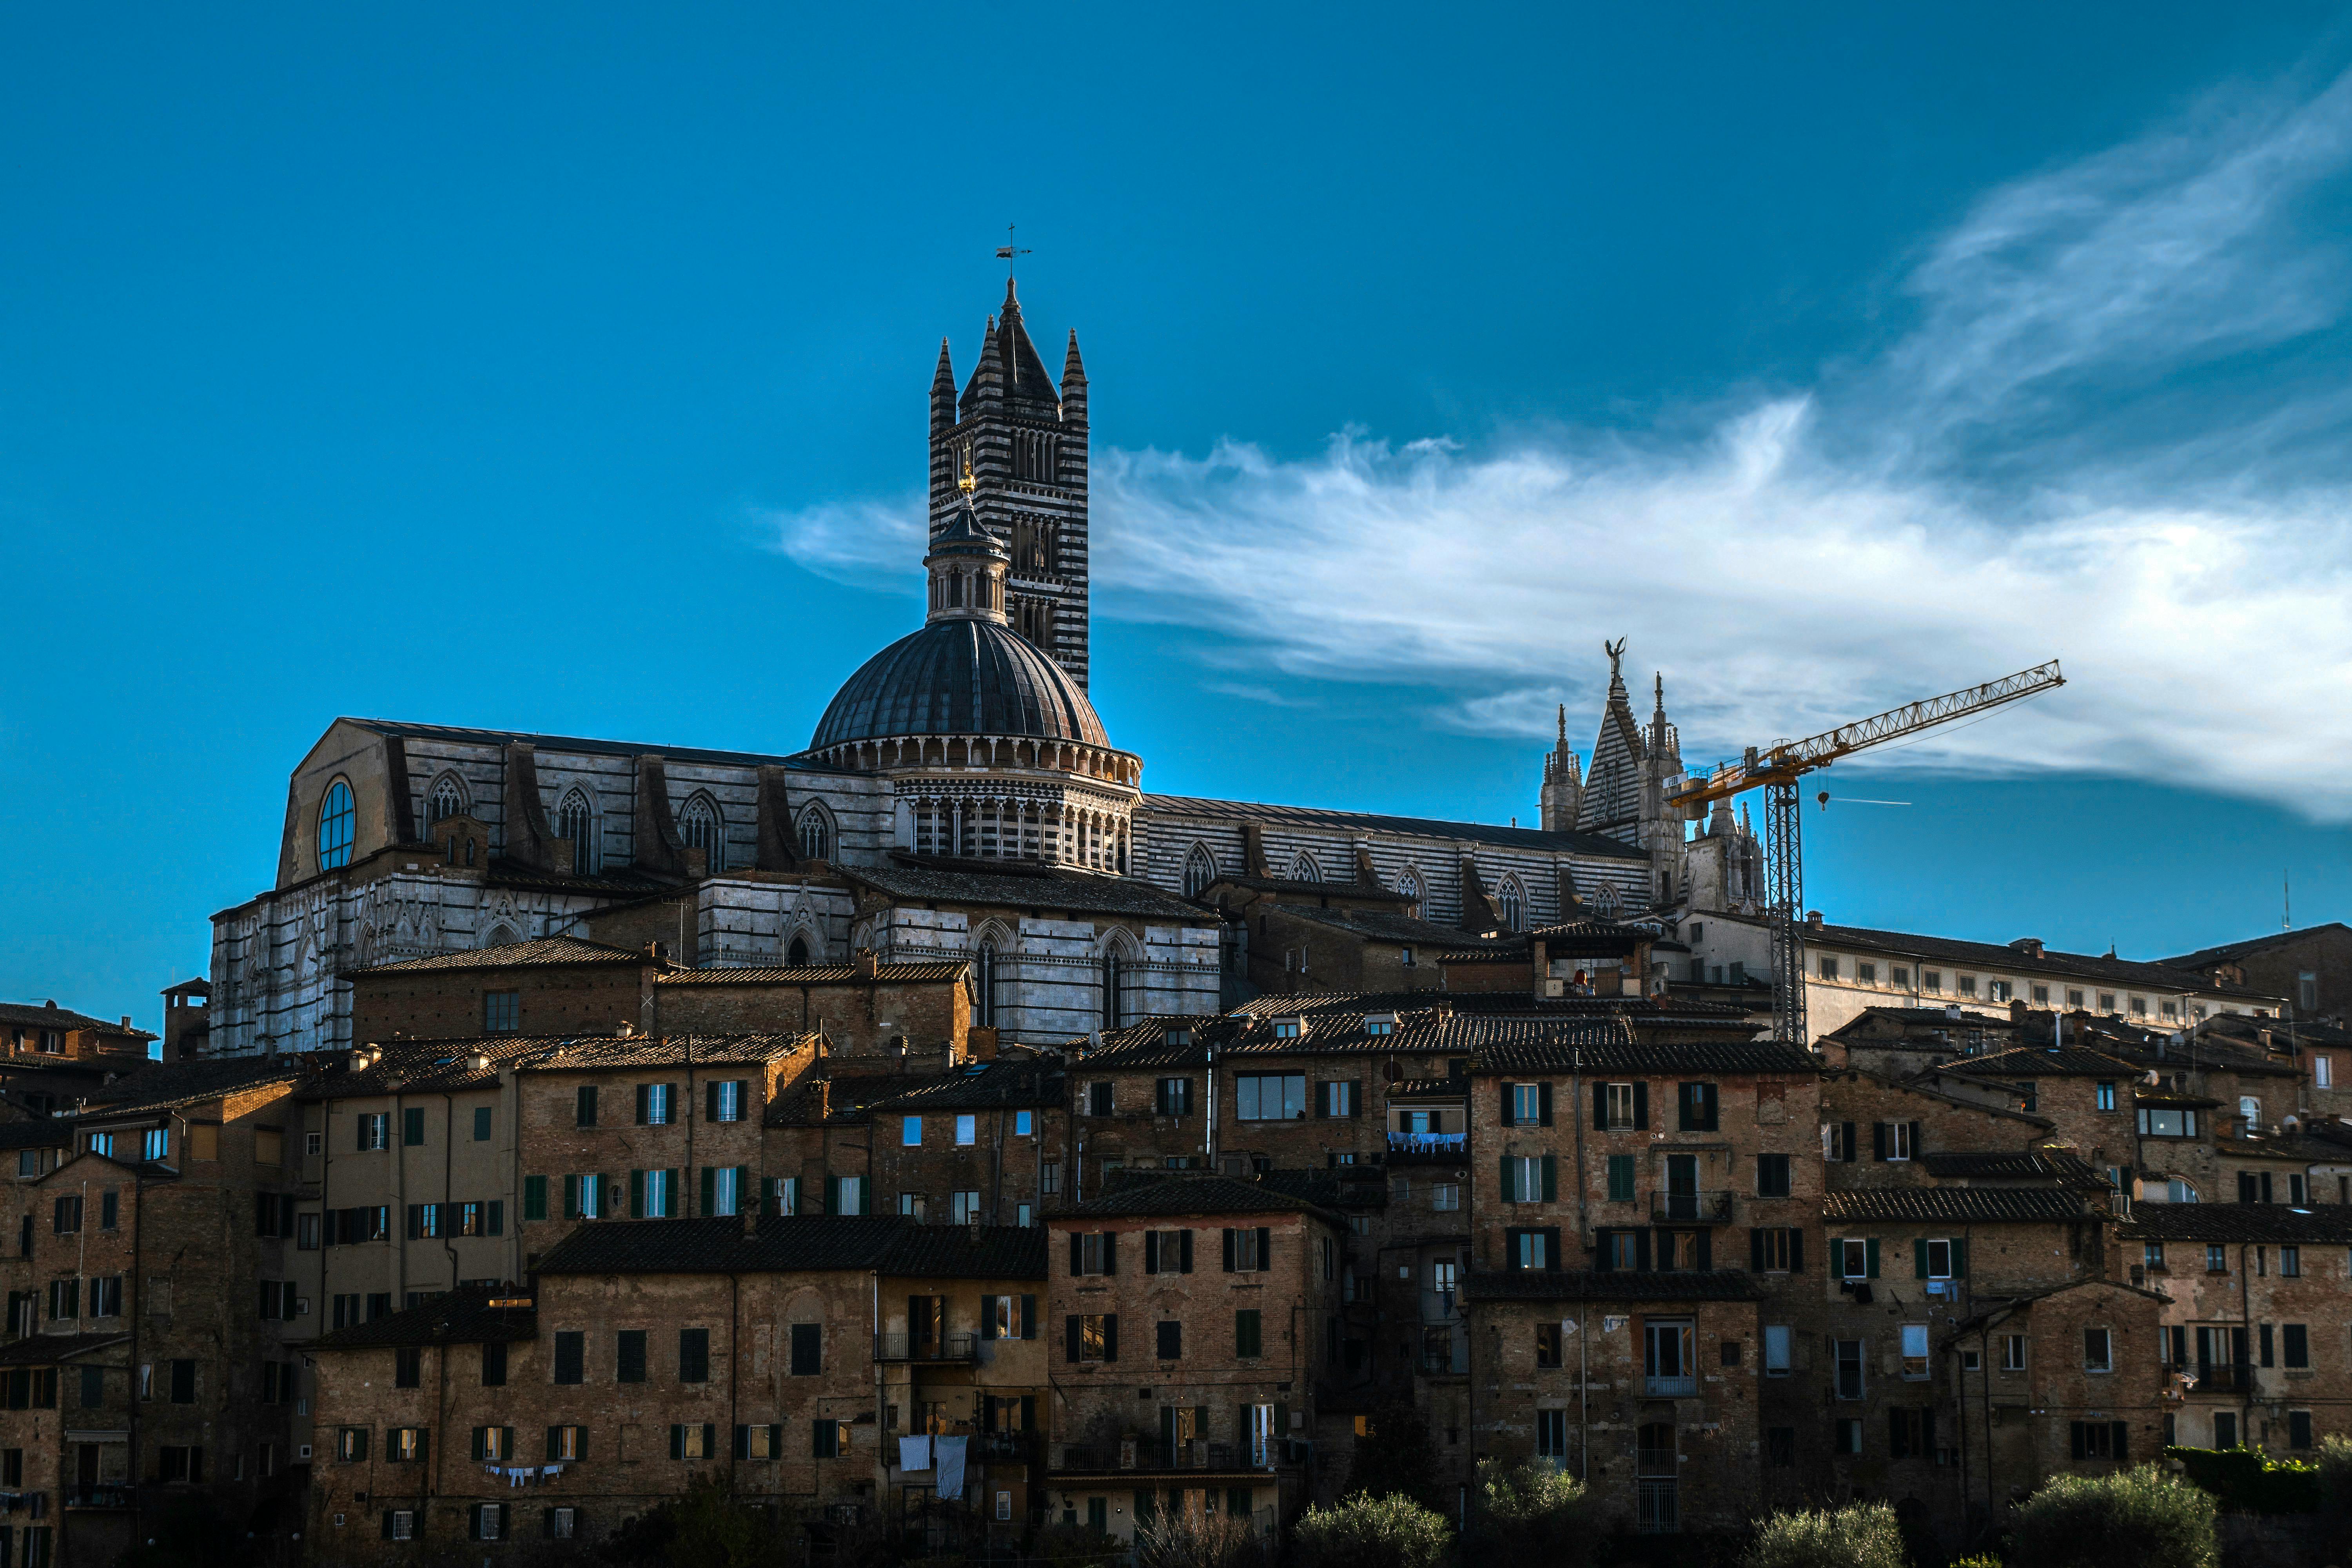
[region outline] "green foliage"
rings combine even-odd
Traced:
[[[1073,1524],[1052,1524],[1039,1531],[1033,1546],[1033,1554],[1057,1568],[1088,1568],[1111,1562],[1122,1552],[1117,1542],[1088,1528]]]
[[[1953,1561],[1948,1568],[2003,1568],[2000,1559],[1996,1554],[1981,1553]]]
[[[2221,1511],[2252,1514],[2305,1513],[2320,1509],[2323,1487],[2320,1465],[2272,1458],[2259,1449],[2235,1448],[2219,1450],[2173,1447],[2165,1449],[2167,1458],[2179,1460],[2188,1479],[2213,1496]]]
[[[1478,1495],[1475,1517],[1475,1556],[1494,1567],[1572,1568],[1588,1561],[1591,1536],[1586,1519],[1586,1489],[1582,1483],[1540,1461],[1507,1468],[1495,1460],[1483,1460],[1477,1469]]]
[[[1743,1568],[1908,1568],[1908,1557],[1894,1510],[1884,1503],[1856,1503],[1831,1510],[1775,1514],[1761,1521],[1743,1563]]]
[[[2216,1568],[2215,1498],[2202,1488],[2150,1465],[2105,1476],[2057,1475],[2047,1481],[2015,1513],[2015,1538],[2020,1568]]]
[[[1400,1493],[1442,1513],[1445,1504],[1434,1440],[1422,1414],[1408,1402],[1382,1407],[1373,1417],[1371,1434],[1356,1438],[1350,1469],[1342,1495],[1360,1493],[1377,1498]]]
[[[2336,1434],[2320,1439],[2315,1466],[2322,1549],[2330,1559],[2339,1561],[2352,1551],[2352,1440]]]
[[[1445,1556],[1451,1534],[1442,1516],[1401,1494],[1378,1498],[1359,1494],[1346,1498],[1331,1510],[1309,1509],[1294,1528],[1294,1543],[1305,1568],[1433,1568]]]

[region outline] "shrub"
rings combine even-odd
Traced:
[[[1451,1535],[1442,1516],[1401,1494],[1376,1499],[1360,1493],[1345,1499],[1331,1510],[1310,1509],[1295,1526],[1293,1540],[1306,1568],[1434,1568],[1446,1552]]]
[[[1477,1465],[1478,1494],[1475,1515],[1475,1555],[1484,1563],[1508,1568],[1526,1563],[1532,1568],[1572,1568],[1587,1560],[1591,1540],[1586,1520],[1586,1489],[1583,1484],[1543,1463],[1526,1463],[1507,1468],[1496,1461],[1486,1460]]]
[[[2321,1548],[2332,1560],[2339,1560],[2352,1550],[2352,1439],[2332,1434],[2319,1442],[2315,1468]]]
[[[2318,1467],[2305,1462],[2274,1459],[2261,1450],[2238,1447],[2220,1450],[2174,1447],[2164,1449],[2167,1458],[2176,1460],[2189,1479],[2213,1496],[2221,1511],[2253,1514],[2305,1513],[2320,1508],[2322,1483]]]
[[[1086,1568],[1111,1562],[1121,1553],[1118,1541],[1084,1527],[1071,1524],[1052,1524],[1039,1531],[1033,1547],[1034,1555],[1056,1568]]]
[[[1981,1553],[1954,1560],[1948,1568],[2004,1568],[2000,1560],[1996,1554]]]
[[[2060,1476],[2051,1479],[2018,1509],[2015,1518],[2017,1561],[2024,1568],[2216,1568],[2215,1500],[2202,1489],[2150,1465],[2100,1477]]]
[[[1230,1515],[1181,1513],[1160,1520],[1138,1533],[1135,1568],[1264,1568],[1270,1559],[1269,1542],[1245,1520]]]
[[[1888,1505],[1856,1503],[1831,1510],[1775,1514],[1763,1521],[1743,1562],[1743,1568],[1908,1568],[1908,1558],[1895,1512]]]

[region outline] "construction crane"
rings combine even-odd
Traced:
[[[1667,799],[1689,821],[1702,820],[1712,804],[1760,788],[1767,793],[1766,826],[1767,884],[1773,965],[1773,1039],[1810,1049],[1800,926],[1802,918],[1801,778],[1863,750],[2045,692],[2065,683],[2056,659],[1993,681],[1910,704],[1799,741],[1747,748],[1741,759],[1719,765],[1705,780],[1693,775]]]

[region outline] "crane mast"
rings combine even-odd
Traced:
[[[1767,897],[1772,948],[1774,1040],[1810,1048],[1801,945],[1798,929],[1802,917],[1801,817],[1799,782],[1804,775],[1861,751],[2036,695],[2065,683],[2055,659],[1990,682],[1899,707],[1799,741],[1747,748],[1740,759],[1720,764],[1703,779],[1694,775],[1669,796],[1668,805],[1679,808],[1685,820],[1700,820],[1712,804],[1760,787],[1766,792]]]

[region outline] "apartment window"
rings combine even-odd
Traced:
[[[1677,1087],[1678,1131],[1717,1131],[1719,1127],[1719,1104],[1717,1086],[1711,1082],[1681,1083]]]
[[[2097,995],[2097,1009],[2101,1014],[2113,1015],[2116,1012],[2116,993],[2099,992]]]
[[[1759,1272],[1793,1272],[1801,1260],[1801,1231],[1792,1227],[1756,1227],[1751,1230],[1751,1270]]]
[[[2289,1278],[2295,1278],[2301,1276],[2299,1246],[2283,1246],[2280,1249],[2280,1276]]]
[[[1535,1324],[1535,1364],[1539,1368],[1559,1368],[1562,1364],[1562,1346],[1563,1339],[1561,1324],[1557,1321],[1545,1321]]]
[[[647,1380],[647,1331],[644,1330],[621,1330],[615,1335],[616,1381],[623,1384],[642,1384]]]
[[[2112,1371],[2112,1345],[2110,1331],[2103,1328],[2086,1328],[2084,1332],[2084,1364],[2086,1372],[2104,1373]]]
[[[707,1089],[707,1118],[713,1122],[734,1122],[742,1121],[747,1084],[741,1080],[724,1080],[711,1083]]]
[[[1612,1083],[1604,1086],[1604,1117],[1606,1131],[1631,1131],[1637,1127],[1635,1085],[1628,1083]]]
[[[1246,1272],[1265,1270],[1271,1268],[1270,1247],[1271,1227],[1238,1227],[1225,1229],[1223,1234],[1226,1272]]]
[[[1072,1232],[1070,1236],[1070,1271],[1073,1277],[1110,1275],[1116,1271],[1116,1241],[1114,1233]],[[1228,1256],[1232,1256],[1232,1231],[1226,1231]]]
[[[1014,1136],[1024,1137],[1032,1136],[1034,1131],[1034,1112],[1027,1110],[1020,1110],[1013,1113],[1013,1131]]]
[[[2147,997],[2133,994],[2130,998],[2130,1013],[2136,1016],[2146,1016],[2147,1010]]]
[[[1181,1321],[1164,1321],[1155,1323],[1156,1335],[1155,1340],[1156,1358],[1165,1363],[1181,1359]]]
[[[60,1236],[79,1234],[82,1229],[83,1200],[79,1194],[56,1197],[53,1206],[53,1233]]]
[[[337,1429],[334,1445],[335,1460],[343,1463],[363,1463],[368,1458],[370,1428],[347,1426]]]
[[[918,1115],[901,1117],[901,1147],[920,1148],[923,1141],[923,1118]]]
[[[2282,1340],[2283,1365],[2288,1369],[2308,1369],[2310,1365],[2309,1352],[2308,1325],[2297,1323],[2282,1324]]]
[[[421,1386],[421,1350],[417,1347],[403,1347],[395,1349],[395,1387],[413,1388]]]
[[[1630,1154],[1613,1154],[1607,1157],[1607,1195],[1611,1202],[1630,1202],[1635,1199],[1636,1158]]]
[[[950,1223],[958,1226],[967,1225],[980,1218],[982,1215],[981,1190],[974,1189],[951,1192],[950,1195]]]
[[[1836,1418],[1833,1423],[1834,1451],[1841,1455],[1860,1455],[1863,1451],[1863,1422],[1858,1418]]]
[[[2164,1244],[2161,1240],[2147,1240],[2143,1243],[2143,1265],[2150,1272],[2166,1272]]]
[[[1431,1187],[1431,1205],[1433,1212],[1446,1212],[1458,1211],[1460,1205],[1460,1188],[1456,1183],[1433,1183]]]
[[[1856,977],[1858,982],[1864,984],[1875,984],[1877,981],[1876,964],[1871,962],[1864,961],[1856,963]]]
[[[583,1457],[584,1428],[577,1424],[548,1426],[546,1433],[545,1457],[550,1461],[576,1462]]]
[[[2005,1004],[2011,1000],[2013,993],[2012,984],[2007,980],[1997,979],[1988,982],[1988,1000],[1996,1004]]]
[[[667,1125],[673,1121],[672,1086],[666,1084],[641,1084],[636,1086],[637,1121],[640,1125]]]
[[[2043,984],[2036,984],[2032,986],[2031,994],[2032,1002],[2038,1006],[2045,1006],[2049,1004],[2051,995],[2050,986]]]
[[[1915,1159],[1920,1124],[1914,1122],[1903,1121],[1875,1123],[1874,1128],[1875,1154],[1879,1160],[1899,1162]]]
[[[1510,1232],[1512,1268],[1522,1270],[1546,1270],[1551,1267],[1551,1237],[1547,1230],[1522,1230]]]
[[[1077,1314],[1068,1318],[1071,1360],[1080,1363],[1107,1363],[1116,1360],[1116,1314]]]
[[[577,1331],[559,1331],[553,1336],[553,1382],[558,1384],[579,1384],[584,1383],[584,1332]]]
[[[703,1328],[690,1328],[678,1331],[678,1381],[688,1384],[708,1382],[709,1377],[709,1330]]]
[[[1790,1371],[1791,1329],[1787,1325],[1766,1325],[1763,1333],[1764,1372],[1767,1376],[1788,1376]]]
[[[1843,1239],[1831,1242],[1832,1260],[1836,1269],[1835,1278],[1850,1279],[1876,1279],[1875,1242],[1865,1239]]]
[[[1306,1116],[1306,1080],[1303,1074],[1243,1074],[1236,1078],[1237,1117],[1243,1121],[1298,1120]]]
[[[1906,1379],[1918,1380],[1927,1378],[1929,1372],[1928,1326],[1922,1324],[1900,1324],[1901,1375]]]
[[[1977,994],[1977,976],[1963,973],[1958,977],[1957,984],[1958,991],[1961,995],[1974,997]]]
[[[2038,1084],[2033,1081],[2020,1081],[2015,1086],[2020,1097],[2020,1109],[2028,1113],[2035,1112],[2038,1108]]]
[[[2315,1086],[2323,1089],[2332,1088],[2332,1058],[2326,1056],[2315,1056],[2313,1059]]]
[[[1831,1122],[1822,1125],[1823,1160],[1833,1163],[1849,1163],[1854,1159],[1854,1124],[1850,1122]]]
[[[1182,1116],[1191,1114],[1192,1107],[1192,1080],[1188,1078],[1164,1078],[1157,1080],[1155,1108],[1157,1114],[1164,1116]]]
[[[802,1322],[791,1324],[789,1373],[794,1376],[816,1376],[821,1374],[823,1357],[823,1326],[819,1323]]]
[[[2196,1138],[2198,1134],[2198,1114],[2196,1110],[2142,1107],[2137,1113],[2138,1131],[2145,1136]]]
[[[1819,969],[1820,978],[1830,981],[1837,981],[1840,977],[1840,960],[1834,956],[1823,956],[1819,959]]]
[[[1040,1192],[1043,1196],[1056,1196],[1061,1191],[1060,1176],[1062,1169],[1058,1161],[1045,1161],[1041,1163],[1040,1177]]]
[[[389,1112],[360,1113],[355,1117],[356,1147],[359,1152],[384,1151],[389,1145]]]
[[[1758,1156],[1757,1194],[1759,1197],[1788,1197],[1790,1194],[1790,1158],[1785,1153],[1764,1153]]]
[[[1942,989],[1942,980],[1941,972],[1937,970],[1921,970],[1921,987],[1924,992],[1939,993]]]
[[[1835,1397],[1842,1400],[1858,1400],[1864,1397],[1864,1342],[1861,1340],[1836,1340],[1832,1342]]]
[[[483,1030],[487,1034],[514,1033],[519,1027],[519,993],[512,991],[485,992],[483,998]]]
[[[2206,1268],[2209,1273],[2225,1274],[2229,1271],[2226,1243],[2209,1243],[2206,1247]]]
[[[1504,1185],[1502,1195],[1505,1203],[1528,1204],[1556,1201],[1556,1164],[1554,1156],[1503,1156],[1501,1169]]]
[[[593,1128],[598,1125],[598,1086],[591,1084],[579,1087],[575,1092],[575,1126],[582,1128]]]
[[[2065,1005],[2071,1009],[2081,1009],[2084,1005],[2084,992],[2079,988],[2068,988],[2065,992]]]
[[[1537,1455],[1555,1460],[1564,1458],[1568,1452],[1568,1413],[1564,1408],[1538,1410],[1536,1414],[1537,1432]]]
[[[1958,1255],[1964,1244],[1951,1239],[1938,1238],[1919,1241],[1916,1245],[1920,1277],[1933,1280],[1948,1279],[1959,1275]]]
[[[425,1429],[419,1427],[396,1427],[387,1429],[385,1453],[386,1461],[397,1463],[417,1463],[424,1459],[427,1448]]]
[[[1322,1114],[1328,1118],[1348,1118],[1357,1114],[1356,1092],[1358,1088],[1352,1081],[1334,1080],[1318,1085],[1322,1101]]]

